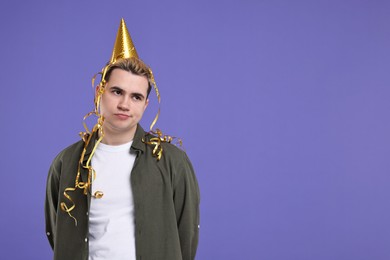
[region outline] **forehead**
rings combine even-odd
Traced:
[[[111,73],[110,77],[107,83],[108,87],[118,87],[124,90],[129,90],[147,91],[149,85],[148,80],[146,76],[138,75],[135,74],[129,71],[123,70],[124,69],[115,68]]]

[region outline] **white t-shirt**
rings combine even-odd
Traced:
[[[103,260],[112,259],[119,260],[123,259],[130,260],[136,259],[135,246],[134,206],[130,178],[135,159],[135,155],[130,153],[131,142],[117,146],[113,146],[100,143],[98,146],[92,159],[92,166],[96,172],[96,178],[92,183],[92,195],[97,191],[102,191],[104,195],[99,199],[92,196],[89,215],[89,260]]]

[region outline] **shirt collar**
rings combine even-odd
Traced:
[[[132,145],[130,149],[133,150],[138,151],[145,152],[145,145],[142,141],[142,140],[145,136],[145,132],[142,127],[138,123],[137,125],[136,132],[135,132]],[[98,138],[98,132],[94,132],[90,142],[86,148],[83,164],[85,165],[95,145]]]
[[[133,139],[133,143],[131,149],[137,150],[140,151],[145,152],[145,145],[142,141],[143,138],[145,138],[145,132],[142,127],[138,124],[137,123],[137,128]]]

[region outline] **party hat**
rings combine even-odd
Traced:
[[[134,57],[138,59],[138,55],[127,28],[124,20],[122,17],[120,24],[117,35],[114,47],[111,58],[110,63],[114,63],[117,59],[124,58],[129,58]]]

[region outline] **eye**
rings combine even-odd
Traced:
[[[142,97],[138,95],[134,95],[133,98],[134,100],[141,101],[142,99]]]
[[[122,91],[117,89],[113,89],[115,90],[112,90],[112,93],[116,95],[121,95],[122,93]]]

